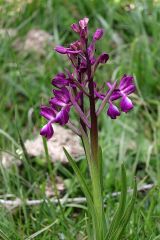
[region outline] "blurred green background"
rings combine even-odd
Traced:
[[[139,186],[152,183],[156,186],[149,192],[139,194],[134,212],[127,232],[123,239],[160,239],[160,196],[158,187],[160,180],[160,55],[160,1],[142,0],[129,1],[111,0],[62,0],[0,0],[0,92],[0,156],[6,152],[18,159],[17,148],[22,148],[22,159],[23,163],[21,167],[15,166],[6,169],[1,163],[0,180],[0,195],[12,194],[23,199],[36,199],[45,198],[45,191],[46,179],[51,177],[52,173],[49,169],[45,159],[31,159],[23,149],[23,143],[27,139],[33,139],[39,132],[42,120],[39,114],[39,107],[42,102],[46,103],[51,95],[51,80],[56,73],[69,66],[66,58],[61,57],[53,51],[53,47],[58,44],[66,45],[78,37],[70,29],[71,24],[86,16],[90,18],[89,25],[91,35],[98,26],[104,28],[105,32],[104,38],[97,45],[97,53],[104,51],[108,52],[110,56],[108,64],[99,69],[95,77],[99,83],[120,78],[125,73],[134,75],[137,88],[137,92],[132,96],[135,107],[131,113],[125,114],[115,121],[108,119],[104,111],[99,122],[100,130],[100,140],[105,158],[104,165],[105,193],[120,190],[119,173],[120,162],[125,161],[126,165],[129,185],[131,186],[134,174],[136,174]],[[74,239],[85,239],[85,216],[83,210],[78,210],[72,206],[63,206],[63,215],[59,208],[49,204],[45,204],[35,207],[29,207],[24,204],[21,208],[12,210],[0,205],[1,214],[0,219],[0,238],[5,239],[26,239],[33,233],[37,233],[36,239],[70,239],[67,234],[67,225]],[[56,163],[54,167],[54,174],[64,176],[66,192],[71,197],[82,196],[77,180],[70,168]],[[109,199],[107,205],[107,216],[112,216],[117,205],[117,199]],[[86,165],[83,160],[79,164],[82,172],[86,173]],[[48,230],[44,228],[58,219],[59,222]],[[43,232],[39,232],[42,228]]]

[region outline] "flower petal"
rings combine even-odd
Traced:
[[[40,136],[41,135],[47,138],[48,139],[50,139],[53,135],[54,133],[53,128],[51,122],[50,122],[45,125],[43,127],[40,132]]]
[[[69,118],[69,116],[70,106],[65,106],[67,107],[63,107],[60,112],[58,112],[57,116],[56,114],[55,122],[59,123],[60,125],[64,125],[68,122]]]
[[[41,106],[40,109],[41,109],[40,114],[40,115],[44,117],[48,120],[53,120],[56,115],[56,114],[53,108],[45,106]]]
[[[85,29],[87,27],[89,20],[89,18],[85,17],[79,21],[79,26],[82,28],[80,29]]]
[[[113,101],[119,99],[121,96],[122,98],[122,93],[117,89],[115,89],[112,94],[111,93],[110,100]]]
[[[134,108],[132,107],[134,107],[132,102],[127,96],[123,96],[125,97],[122,97],[122,99],[120,103],[120,106],[122,111],[127,113],[129,111],[132,109]]]
[[[55,90],[54,88],[53,92],[55,96],[56,99],[61,101],[65,103],[68,103],[70,99],[68,90],[66,90],[68,89],[64,87],[62,88],[60,89],[62,90]]]
[[[51,106],[56,108],[56,106],[59,106],[64,107],[66,104],[62,101],[59,99],[55,97],[53,98],[51,98],[49,102],[51,105]]]
[[[64,73],[59,73],[53,78],[52,82],[52,86],[53,85],[56,87],[61,88],[67,85],[68,87],[69,83],[69,81],[70,80],[66,79],[66,77]]]
[[[120,111],[119,110],[114,104],[110,103],[107,113],[108,116],[112,118],[110,119],[116,119],[117,116],[120,116]]]
[[[123,90],[123,92],[125,95],[129,95],[135,91],[136,89],[135,85],[132,84],[130,85]]]
[[[120,90],[124,90],[126,88],[130,85],[133,84],[133,76],[127,75],[126,74],[121,78],[120,82],[119,87]]]

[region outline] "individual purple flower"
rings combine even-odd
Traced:
[[[133,81],[133,76],[127,75],[125,75],[121,78],[119,86],[114,90],[110,98],[110,101],[114,101],[120,99],[121,97],[120,104],[121,111],[126,113],[131,110],[132,110],[134,106],[133,105],[132,101],[128,98],[128,94],[129,95],[135,91],[136,89],[135,85]],[[109,83],[108,82],[108,87],[110,88],[113,86]]]
[[[53,136],[54,132],[52,124],[54,123],[58,123],[63,126],[64,125],[68,122],[69,118],[70,105],[66,105],[62,107],[60,111],[55,114],[55,110],[51,107],[42,106],[41,109],[41,115],[45,117],[45,118],[50,121],[41,129],[40,134],[48,139],[49,139]]]
[[[118,108],[113,102],[119,99],[120,99],[120,109],[121,111],[126,113],[134,108],[132,101],[129,99],[128,95],[129,95],[134,92],[136,88],[134,83],[133,81],[133,77],[129,75],[124,75],[121,79],[119,85],[117,86],[116,82],[112,84],[109,82],[107,82],[107,85],[109,89],[106,93],[107,94],[100,93],[102,92],[97,92],[95,88],[95,95],[97,98],[102,100],[102,102],[107,98],[109,103],[109,107],[107,113],[107,115],[113,119],[117,119],[115,118],[120,115],[120,112]],[[110,96],[108,97],[109,92],[110,92],[113,87],[114,87],[114,88]],[[115,87],[114,86],[115,84]]]
[[[110,102],[109,107],[107,113],[107,115],[113,119],[116,119],[118,115],[119,116],[120,116],[120,112],[118,108],[116,108],[118,107],[113,104],[111,103]]]
[[[41,110],[40,114],[45,118],[49,121],[48,122],[41,130],[40,134],[44,136],[48,139],[50,139],[54,133],[52,125],[54,123],[59,123],[60,125],[64,125],[68,122],[70,109],[72,105],[71,100],[70,102],[69,92],[66,87],[62,87],[60,90],[56,90],[56,89],[53,90],[54,96],[55,97],[51,98],[49,102],[50,106],[41,106]],[[60,76],[62,76],[64,77],[61,73]]]

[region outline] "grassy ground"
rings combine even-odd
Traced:
[[[100,69],[96,77],[99,82],[117,78],[123,73],[134,74],[137,85],[137,96],[134,96],[135,108],[130,114],[124,115],[116,121],[112,121],[106,117],[105,112],[101,117],[99,122],[100,130],[100,140],[104,154],[104,170],[105,194],[120,190],[120,178],[119,167],[121,162],[125,161],[127,170],[128,186],[132,185],[133,176],[137,175],[138,185],[152,183],[156,186],[151,191],[138,194],[136,205],[124,239],[137,240],[153,240],[160,239],[160,196],[159,192],[160,174],[160,89],[159,81],[160,71],[160,2],[147,0],[142,1],[108,1],[102,0],[84,1],[54,0],[12,1],[0,0],[1,13],[0,20],[1,28],[13,28],[18,31],[18,35],[23,40],[30,29],[42,29],[53,35],[54,44],[66,44],[75,38],[69,28],[70,24],[87,15],[90,19],[90,31],[101,25],[106,31],[104,38],[99,45],[97,51],[105,50],[111,55],[109,64]],[[51,93],[50,81],[57,72],[67,66],[66,59],[62,60],[52,51],[52,47],[47,47],[45,56],[22,50],[18,51],[12,46],[16,38],[7,36],[1,37],[0,52],[0,84],[1,88],[0,107],[0,147],[2,153],[7,151],[18,158],[16,150],[20,144],[18,130],[23,140],[33,137],[38,134],[41,124],[39,113],[39,106],[42,101],[46,102]],[[57,206],[51,203],[44,203],[38,206],[22,206],[11,211],[0,205],[0,239],[46,239],[85,239],[85,227],[86,221],[83,209],[86,205],[75,206],[71,205]],[[0,194],[2,199],[7,194],[12,194],[23,199],[38,199],[45,198],[45,188],[47,177],[53,179],[53,175],[60,175],[65,179],[66,189],[65,195],[71,197],[82,196],[77,180],[70,168],[57,163],[54,167],[47,163],[45,159],[32,159],[23,153],[23,163],[21,167],[15,166],[7,170],[0,165]],[[108,198],[106,212],[111,219],[117,205],[117,198]],[[86,172],[86,164],[82,160],[79,164],[85,175]]]

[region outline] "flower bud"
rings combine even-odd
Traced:
[[[89,20],[90,19],[86,17],[84,18],[83,19],[79,21],[79,26],[82,28],[80,29],[85,29],[87,27]]]
[[[79,25],[74,23],[74,24],[71,25],[72,30],[77,33],[81,32],[80,31]]]
[[[56,51],[61,54],[66,54],[67,52],[67,48],[66,48],[62,46],[56,46],[55,48],[55,52]]]
[[[109,58],[109,55],[107,53],[103,53],[99,56],[98,60],[98,64],[101,63],[103,64],[107,62]]]
[[[95,41],[101,39],[101,38],[103,35],[103,29],[97,29],[93,36],[93,40]]]

